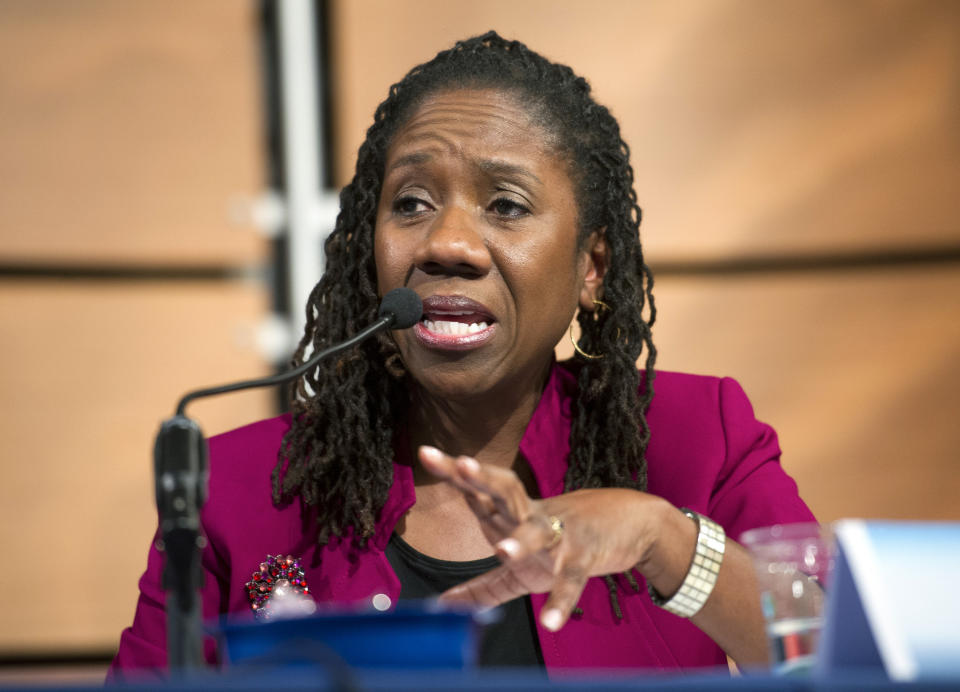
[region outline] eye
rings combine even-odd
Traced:
[[[418,214],[429,210],[430,206],[427,202],[417,197],[411,195],[407,195],[399,198],[393,202],[392,209],[395,214],[402,216],[414,216]]]
[[[489,209],[499,216],[507,218],[519,218],[530,214],[530,209],[525,205],[511,198],[505,197],[500,197],[493,201]]]

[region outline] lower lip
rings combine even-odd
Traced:
[[[488,341],[493,335],[496,328],[495,322],[484,329],[474,333],[454,335],[434,332],[427,329],[421,321],[413,326],[413,331],[418,341],[429,348],[440,350],[459,351],[464,351],[478,348]]]

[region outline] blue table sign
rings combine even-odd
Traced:
[[[960,522],[910,522],[843,520],[834,525],[837,547],[836,561],[827,596],[825,623],[818,652],[818,674],[827,677],[854,671],[883,670],[894,681],[960,679]]]

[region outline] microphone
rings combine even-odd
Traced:
[[[349,339],[334,345],[314,355],[307,361],[293,370],[271,376],[192,391],[182,397],[177,407],[176,415],[184,417],[186,405],[192,400],[228,392],[277,384],[291,380],[307,372],[325,358],[348,349],[384,329],[407,329],[417,323],[422,315],[422,301],[414,291],[408,288],[402,287],[391,290],[383,297],[378,313],[379,319]]]
[[[381,318],[387,315],[391,315],[393,319],[390,325],[390,329],[406,329],[412,327],[420,320],[423,311],[421,298],[412,290],[408,288],[402,287],[391,290],[384,296],[378,314]]]
[[[167,594],[168,663],[172,673],[198,669],[203,665],[200,589],[201,574],[200,551],[205,544],[200,525],[200,510],[206,500],[209,473],[206,442],[199,426],[185,415],[186,404],[195,399],[228,392],[277,384],[297,378],[312,369],[323,359],[348,349],[384,329],[406,329],[417,323],[422,315],[422,301],[412,289],[402,287],[390,291],[382,300],[376,321],[350,338],[321,351],[293,370],[273,376],[191,391],[180,399],[175,416],[163,422],[156,438],[154,453],[155,491],[160,521],[160,538],[156,547],[166,554],[162,584]]]

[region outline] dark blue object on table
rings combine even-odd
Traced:
[[[359,669],[447,669],[462,670],[474,667],[476,652],[475,618],[471,613],[400,606],[391,612],[334,612],[303,618],[262,623],[247,621],[226,621],[220,628],[221,641],[230,665],[252,665],[274,667],[309,664],[332,665],[340,664]]]

